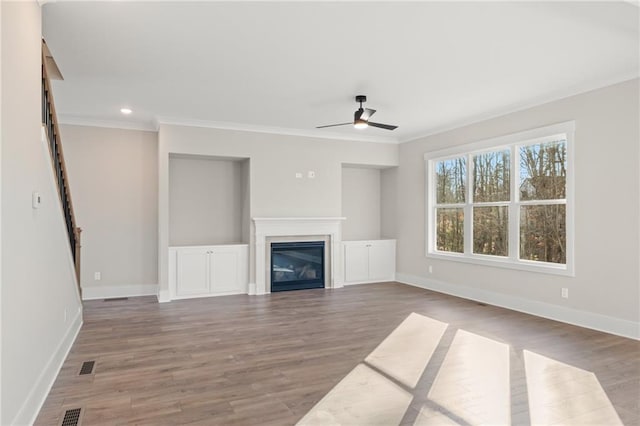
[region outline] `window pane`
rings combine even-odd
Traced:
[[[480,202],[510,201],[510,154],[509,150],[478,154],[473,157],[473,186],[474,202]]]
[[[464,249],[464,213],[462,208],[438,208],[436,211],[436,218],[437,250],[442,251],[455,252],[462,253]]]
[[[437,192],[436,197],[437,203],[441,204],[446,203],[465,203],[466,161],[463,156],[458,158],[436,162],[436,166]]]
[[[520,259],[566,264],[566,206],[563,204],[555,204],[551,205],[521,206],[520,217]]]
[[[566,152],[566,140],[557,140],[559,141],[529,145],[520,147],[520,196],[521,200],[566,199],[566,169],[567,165]]]
[[[493,206],[491,207],[474,207],[473,212],[473,253],[501,256],[508,256],[508,206]]]

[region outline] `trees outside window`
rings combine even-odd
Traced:
[[[560,139],[552,142],[525,145],[519,147],[520,160],[520,259],[566,264],[566,189],[567,163],[566,140]]]
[[[487,141],[444,152],[424,155],[428,166],[427,177],[428,255],[441,255],[460,260],[478,262],[495,262],[512,267],[527,269],[548,268],[572,273],[571,257],[572,247],[572,222],[569,217],[572,213],[570,176],[572,172],[569,151],[573,133],[573,123],[566,123],[546,129],[550,132],[544,136],[545,128],[501,138],[497,141]],[[564,132],[555,133],[558,127]]]
[[[471,155],[473,162],[473,224],[472,228],[473,236],[473,253],[502,256],[508,256],[508,207],[510,199],[510,150],[505,149],[498,151],[492,151]]]
[[[463,209],[466,197],[466,159],[461,157],[441,161],[437,163],[436,172],[436,206],[437,246],[440,251],[463,253],[464,249],[463,243],[464,239],[464,213]]]

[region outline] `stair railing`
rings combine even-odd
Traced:
[[[47,58],[45,52],[48,51],[43,39],[42,68],[42,121],[48,140],[48,144],[51,156],[52,165],[62,209],[64,216],[71,252],[74,262],[76,275],[77,279],[78,289],[81,295],[80,274],[80,259],[81,237],[82,229],[76,226],[76,222],[73,207],[69,185],[69,181],[62,148],[60,140],[60,134],[51,87],[50,79],[47,70]]]

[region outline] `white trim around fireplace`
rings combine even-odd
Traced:
[[[346,217],[283,217],[281,218],[253,218],[255,229],[255,286],[249,285],[250,294],[262,295],[270,293],[267,277],[268,272],[266,263],[267,253],[267,238],[276,237],[321,236],[329,236],[330,272],[326,282],[327,288],[343,288],[343,272],[341,230],[342,222]]]

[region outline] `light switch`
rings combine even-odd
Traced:
[[[312,179],[315,178],[315,172],[313,171],[308,171],[308,178]]]
[[[295,176],[297,179],[302,179],[303,176],[302,173],[297,172],[296,171]]]
[[[40,206],[42,201],[41,198],[40,194],[38,192],[34,191],[32,194],[32,206],[34,209],[38,209]]]

